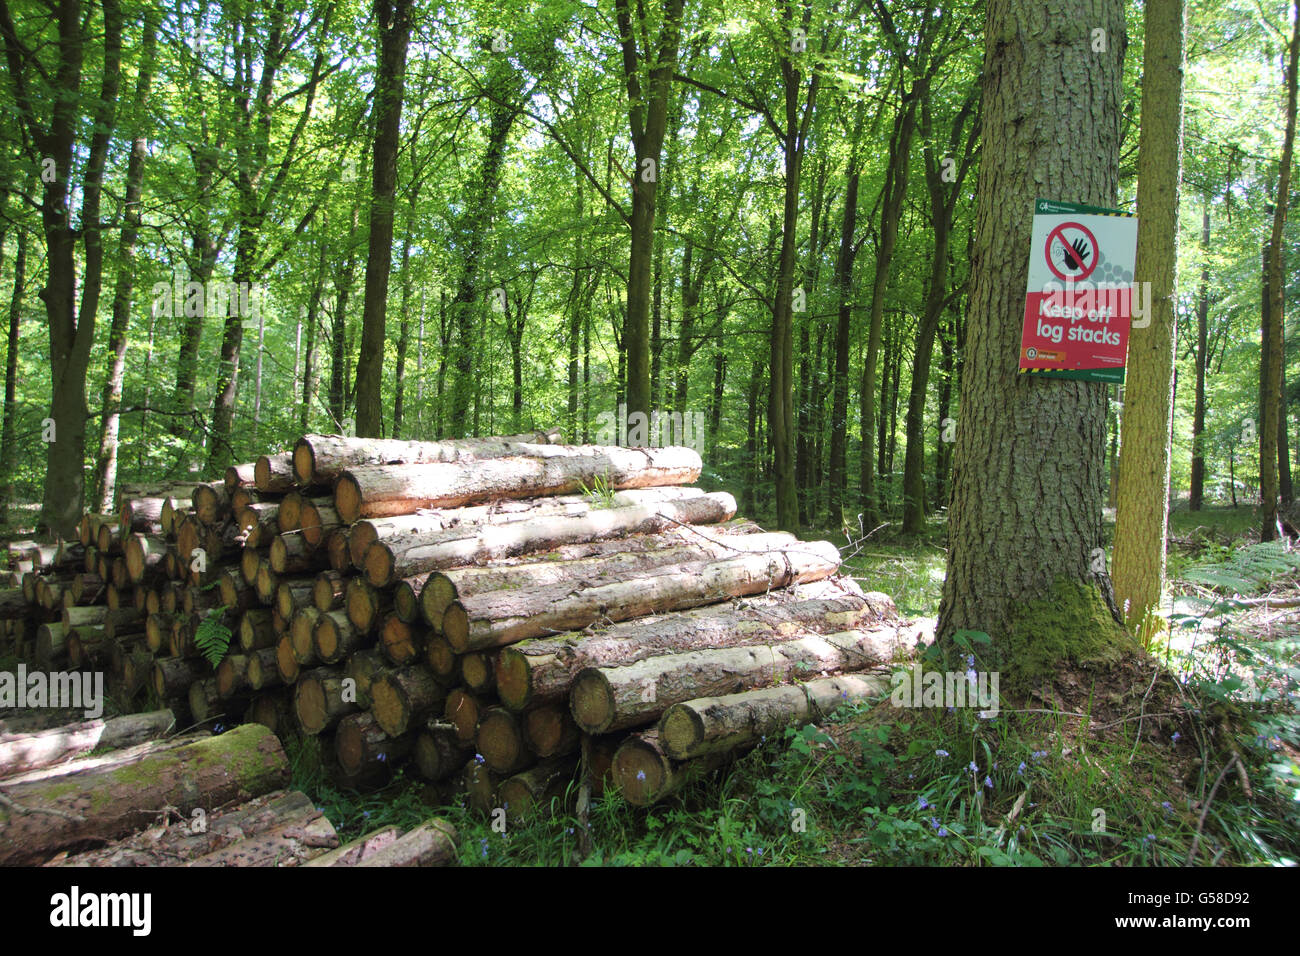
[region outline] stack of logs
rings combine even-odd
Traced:
[[[839,554],[830,542],[804,542],[736,518],[733,496],[690,487],[702,470],[692,449],[565,446],[550,433],[429,442],[307,435],[289,450],[228,469],[223,482],[127,489],[117,515],[85,515],[78,545],[9,547],[22,592],[0,592],[9,649],[45,668],[105,669],[120,700],[182,712],[186,727],[260,723],[281,736],[299,732],[331,743],[341,781],[358,786],[385,782],[397,766],[410,765],[426,780],[464,789],[472,805],[519,815],[578,784],[599,792],[612,782],[634,805],[650,804],[785,726],[811,722],[843,702],[876,696],[888,685],[881,668],[912,647],[891,602],[838,575]],[[225,632],[231,645],[215,670],[201,651]]]

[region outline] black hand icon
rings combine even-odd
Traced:
[[[1071,271],[1081,271],[1085,260],[1091,255],[1090,250],[1082,238],[1076,238],[1072,244],[1073,256],[1071,252],[1071,248],[1067,247],[1064,252],[1065,263]]]

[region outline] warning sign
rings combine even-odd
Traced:
[[[1028,281],[1019,365],[1020,372],[1039,376],[1109,382],[1123,382],[1130,322],[1134,314],[1134,270],[1138,218],[1122,211],[1040,199],[1035,202]]]

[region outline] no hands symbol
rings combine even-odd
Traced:
[[[1048,235],[1044,251],[1048,267],[1055,276],[1066,282],[1074,282],[1086,279],[1095,270],[1098,259],[1098,243],[1092,232],[1079,222],[1065,222],[1056,226]]]

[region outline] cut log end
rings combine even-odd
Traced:
[[[599,669],[589,667],[579,674],[572,687],[570,700],[573,715],[578,725],[587,733],[596,734],[604,732],[613,722],[616,711],[616,703],[609,681]]]
[[[516,711],[521,710],[527,705],[532,693],[531,671],[526,656],[507,646],[497,657],[495,667],[495,678],[497,694],[504,705]]]
[[[341,521],[345,524],[353,524],[361,518],[362,497],[360,488],[355,478],[347,472],[339,477],[335,489],[335,507]]]
[[[661,744],[667,752],[682,755],[693,753],[705,740],[705,728],[702,719],[692,708],[675,705],[666,711],[659,725],[659,735]]]
[[[634,806],[647,806],[653,803],[666,788],[671,774],[671,768],[663,754],[650,743],[634,735],[626,740],[615,753],[612,768],[613,777],[624,798]]]

